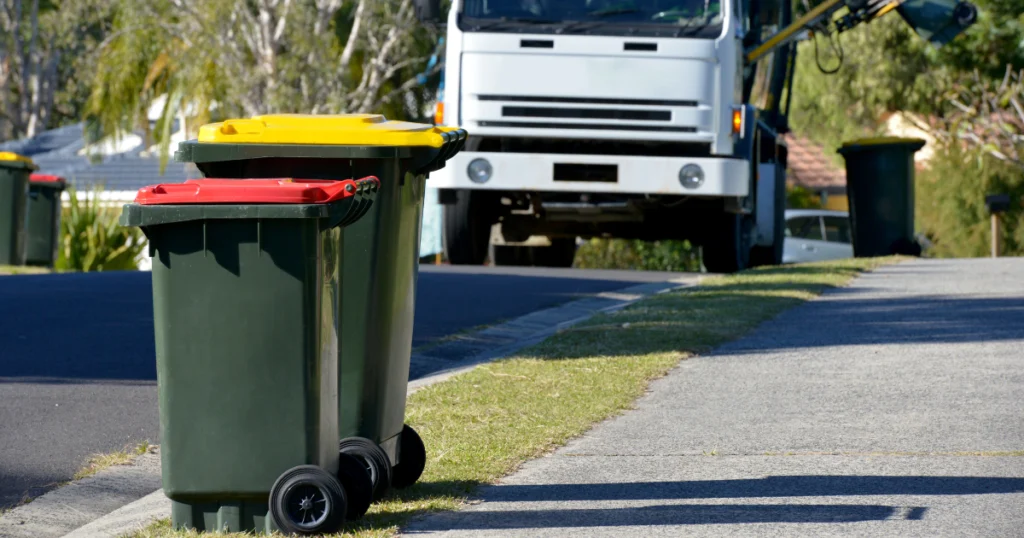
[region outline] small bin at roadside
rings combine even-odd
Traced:
[[[55,175],[31,174],[27,205],[26,238],[26,264],[52,267],[57,259],[60,236],[61,208],[61,198],[66,186],[64,178]]]
[[[151,256],[163,488],[170,501],[173,527],[203,531],[323,533],[336,532],[348,515],[348,503],[370,502],[372,482],[362,462],[354,458],[338,459],[337,352],[340,337],[336,301],[348,283],[340,250],[347,227],[365,215],[379,190],[379,181],[372,177],[359,180],[323,181],[276,179],[246,181],[209,179],[141,188],[134,203],[124,205],[119,223],[141,229],[148,238]]]
[[[915,177],[914,154],[925,145],[925,140],[905,138],[875,138],[847,142],[837,151],[845,158],[854,257],[870,257],[894,255],[921,255],[921,249],[914,235],[914,181]]]
[[[26,214],[28,202],[30,175],[38,168],[30,158],[10,152],[0,152],[0,265],[24,265],[26,254]]]
[[[439,169],[464,146],[467,134],[461,129],[387,120],[381,115],[355,115],[326,116],[270,115],[228,121],[202,126],[197,139],[181,143],[175,155],[177,161],[194,163],[205,177],[247,179],[285,175],[326,179],[372,175],[381,179],[381,190],[367,216],[347,229],[341,246],[343,272],[352,285],[346,286],[338,306],[341,325],[338,414],[341,452],[363,459],[372,476],[375,498],[379,498],[390,486],[407,487],[419,479],[425,464],[425,448],[417,432],[403,423],[411,354],[420,230],[426,179],[430,172]],[[368,505],[354,508],[364,512]]]

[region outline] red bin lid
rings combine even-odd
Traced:
[[[30,182],[43,183],[64,183],[65,179],[59,176],[46,174],[30,174]]]
[[[355,195],[358,190],[357,182],[353,180],[307,180],[286,178],[266,179],[230,179],[209,178],[188,180],[184,183],[162,184],[145,187],[138,191],[135,202],[141,205],[180,204],[318,204],[334,202]],[[376,177],[371,176],[358,181],[372,181],[380,184]]]

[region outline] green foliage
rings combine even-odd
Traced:
[[[648,242],[635,240],[593,238],[578,248],[575,259],[575,267],[590,269],[617,269],[663,271],[692,272],[700,270],[700,262],[699,251],[687,241],[662,241]]]
[[[949,145],[940,149],[930,163],[930,169],[917,173],[916,188],[916,217],[918,230],[924,233],[933,244],[927,254],[936,257],[971,257],[988,256],[990,252],[990,217],[984,201],[987,194],[1008,194],[1013,202],[1010,210],[1001,216],[1002,232],[1002,256],[1024,256],[1024,169],[973,149],[965,149],[955,145]]]
[[[839,147],[843,141],[861,137],[881,135],[884,128],[879,121],[886,112],[905,111],[930,116],[944,116],[951,108],[946,97],[959,81],[979,69],[990,78],[1001,79],[1008,64],[1015,69],[1024,68],[1024,0],[976,0],[980,17],[972,27],[941,49],[936,49],[917,36],[898,14],[893,13],[873,22],[856,27],[838,37],[843,53],[842,68],[833,75],[822,74],[816,65],[814,41],[799,44],[790,119],[793,130],[826,147]],[[827,69],[835,68],[840,60],[830,48],[825,37],[818,36],[819,61]],[[841,165],[841,156],[829,153],[835,163]]]
[[[789,209],[816,209],[822,207],[820,198],[807,188],[797,185],[787,186],[787,200],[786,207]]]
[[[76,190],[68,188],[70,203],[62,212],[60,246],[55,268],[60,271],[104,271],[137,269],[136,259],[142,254],[146,244],[143,236],[137,228],[122,227],[118,222],[121,208],[107,206],[99,199],[100,189],[94,189],[91,196],[82,196]]]

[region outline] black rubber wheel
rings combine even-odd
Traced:
[[[390,459],[381,447],[369,439],[358,437],[350,437],[339,441],[339,451],[343,454],[348,454],[355,457],[363,462],[364,467],[370,475],[373,486],[372,501],[380,500],[390,487],[392,478],[392,468]]]
[[[495,216],[494,211],[488,211],[487,194],[466,190],[459,190],[456,194],[456,200],[454,204],[443,205],[443,230],[442,237],[444,254],[450,264],[457,265],[483,265],[487,258],[491,231]]]
[[[498,266],[530,266],[532,262],[530,248],[531,247],[502,245],[489,245],[489,256],[493,265]]]
[[[750,260],[750,219],[746,216],[729,213],[725,213],[714,224],[715,228],[708,234],[702,245],[702,261],[706,270],[711,273],[734,273],[748,268]]]
[[[572,267],[577,249],[575,238],[550,238],[551,246],[547,247],[535,247],[534,254],[534,261],[537,266],[567,268]]]
[[[781,265],[784,253],[786,192],[785,187],[785,169],[777,164],[776,169],[777,179],[782,179],[776,182],[774,193],[775,205],[773,243],[769,246],[755,246],[751,249],[750,262],[750,267]]]
[[[400,436],[399,447],[399,463],[393,467],[392,486],[398,488],[405,488],[414,484],[420,477],[425,467],[426,461],[425,447],[421,438],[413,428],[406,423]]]
[[[338,479],[316,465],[302,465],[288,470],[277,479],[270,490],[268,509],[272,520],[281,531],[288,534],[313,535],[336,533],[342,528],[347,510],[347,501],[344,490]]]
[[[364,516],[373,501],[373,482],[370,472],[362,459],[347,453],[340,453],[338,477],[345,491],[348,504],[346,520],[355,520]]]
[[[572,267],[577,247],[573,238],[552,238],[550,246],[526,246],[492,245],[490,249],[490,257],[495,266],[521,266],[560,267],[565,268]]]

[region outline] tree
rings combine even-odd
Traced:
[[[117,135],[127,130],[148,129],[146,112],[158,98],[167,97],[154,137],[166,153],[172,122],[183,118],[190,132],[211,119],[237,115],[250,116],[267,113],[311,113],[386,112],[399,117],[420,118],[422,105],[433,90],[423,85],[421,76],[437,36],[416,23],[412,0],[228,0],[213,3],[201,0],[158,0],[142,3],[131,0],[118,1],[113,34],[103,45],[103,58],[96,71],[90,108],[105,134]],[[435,66],[427,75],[435,74],[441,66]]]
[[[34,135],[47,128],[78,120],[85,102],[87,86],[80,75],[89,72],[89,65],[93,58],[91,54],[107,29],[110,19],[108,2],[101,0],[0,0],[0,140]]]

